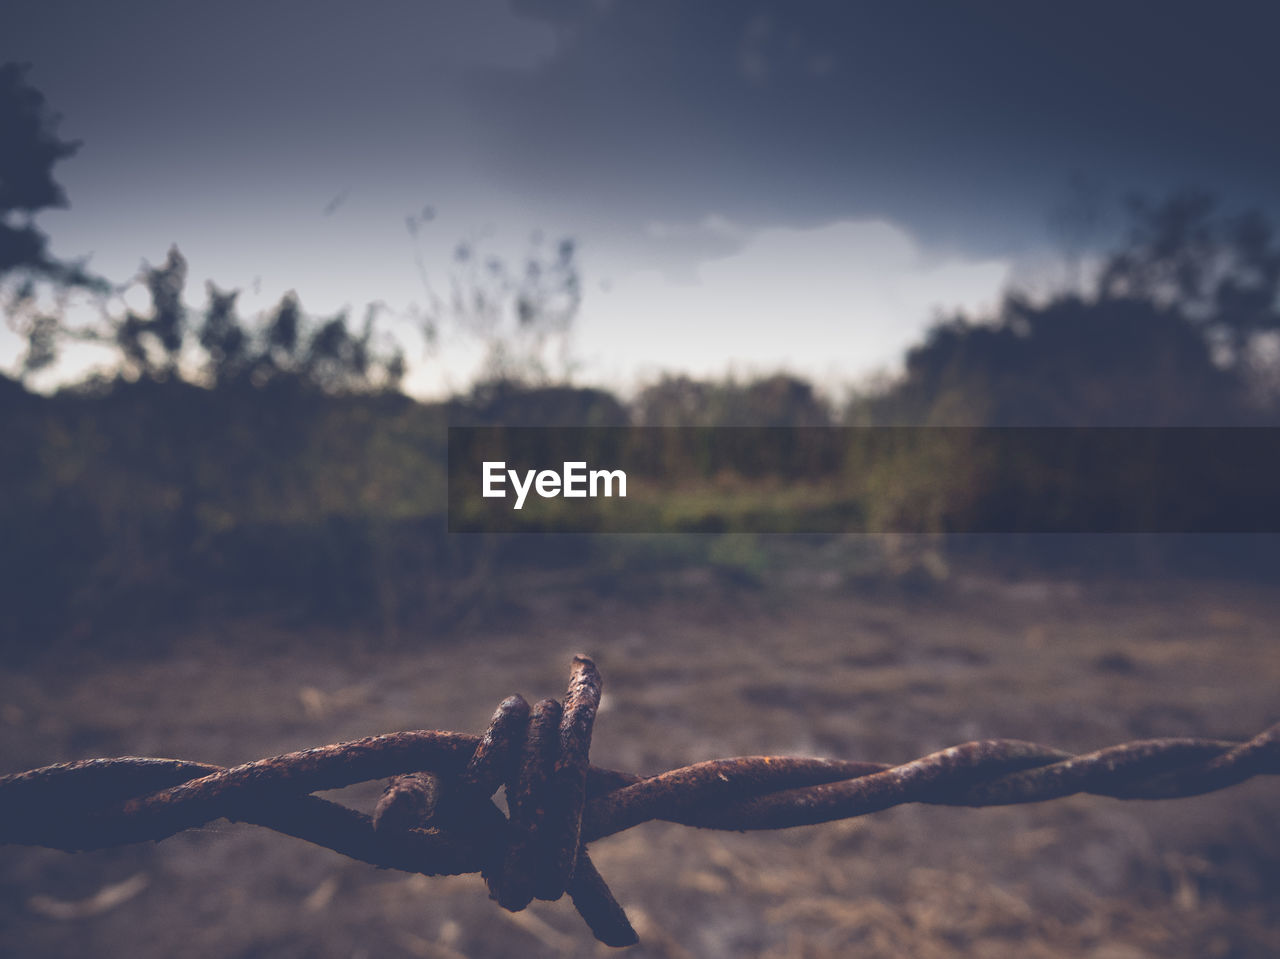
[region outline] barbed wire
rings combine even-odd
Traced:
[[[1184,738],[1137,740],[1079,756],[1024,741],[995,739],[963,743],[899,765],[772,756],[709,760],[646,778],[592,766],[587,757],[603,682],[592,660],[575,656],[564,703],[548,698],[531,707],[518,695],[501,703],[482,737],[439,731],[400,732],[275,756],[232,768],[180,760],[138,758],[96,759],[58,764],[0,778],[0,842],[78,851],[160,839],[220,818],[264,826],[382,867],[436,876],[480,872],[494,900],[511,911],[523,910],[533,899],[557,900],[567,892],[596,937],[612,947],[635,944],[638,937],[587,853],[587,844],[653,819],[724,830],[777,829],[855,817],[908,802],[977,807],[1039,802],[1082,792],[1128,800],[1187,797],[1225,788],[1255,776],[1280,774],[1280,723],[1245,742]],[[311,794],[382,777],[391,779],[372,816]],[[506,787],[507,816],[491,801],[499,787]]]

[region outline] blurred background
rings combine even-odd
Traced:
[[[501,697],[559,695],[574,651],[594,655],[607,683],[593,760],[643,774],[706,758],[776,752],[897,762],[971,738],[1002,735],[1080,751],[1151,735],[1247,738],[1276,720],[1279,542],[1271,535],[954,535],[956,510],[1000,515],[1008,477],[945,447],[855,490],[858,515],[903,520],[917,535],[742,533],[731,515],[757,491],[728,480],[713,491],[720,517],[666,535],[448,534],[446,524],[447,426],[813,426],[1268,427],[1280,420],[1280,131],[1269,119],[1280,71],[1271,49],[1280,15],[1264,4],[1030,7],[1021,4],[643,3],[618,0],[177,6],[11,1],[0,59],[0,773],[98,755],[166,755],[225,764],[404,727],[479,731]],[[1039,806],[973,811],[907,807],[849,823],[743,837],[648,825],[593,846],[593,856],[638,926],[641,956],[1252,956],[1280,955],[1280,842],[1272,781],[1186,801],[1134,804],[1082,797]],[[220,823],[156,844],[77,856],[15,847],[0,851],[0,910],[11,955],[427,956],[594,955],[601,950],[564,901],[512,915],[487,902],[481,882],[384,873],[282,836]],[[810,505],[784,485],[768,493],[781,514]],[[377,784],[341,797],[365,808]]]

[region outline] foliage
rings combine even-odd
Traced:
[[[509,380],[479,382],[466,396],[456,397],[446,403],[449,424],[457,426],[476,426],[495,425],[544,427],[564,426],[616,427],[628,425],[630,418],[627,408],[620,400],[606,390],[563,385],[531,386]]]
[[[477,383],[517,383],[544,385],[567,380],[572,368],[569,345],[572,327],[581,306],[582,294],[577,242],[568,236],[550,245],[539,231],[531,237],[521,270],[514,270],[502,256],[483,253],[478,243],[466,241],[455,246],[447,296],[437,292],[430,283],[420,256],[418,262],[427,298],[421,321],[428,342],[436,342],[443,330],[454,330],[480,345],[484,353],[477,379]],[[410,233],[416,240],[422,220],[409,218]]]
[[[1131,225],[1127,246],[1107,260],[1097,282],[1098,300],[1135,299],[1178,310],[1191,322],[1203,327],[1216,345],[1224,348],[1220,358],[1228,365],[1241,362],[1247,355],[1253,337],[1280,329],[1280,247],[1276,246],[1273,226],[1257,211],[1234,216],[1218,215],[1212,197],[1195,191],[1175,195],[1158,204],[1139,197],[1130,201]]]
[[[144,288],[152,306],[146,314],[127,309],[120,316],[105,312],[97,325],[77,328],[60,327],[62,338],[96,343],[114,348],[119,354],[117,369],[125,380],[184,381],[216,388],[259,387],[286,378],[301,386],[333,394],[396,389],[406,369],[403,354],[398,346],[380,348],[375,341],[376,305],[367,310],[359,333],[352,333],[346,314],[316,319],[304,313],[295,294],[287,293],[271,311],[253,321],[244,320],[237,311],[238,291],[225,291],[208,283],[206,305],[195,323],[184,298],[188,263],[175,246],[159,266],[144,266],[134,283]]]
[[[68,294],[75,289],[105,290],[105,282],[89,273],[83,263],[58,260],[48,250],[48,237],[35,226],[34,217],[42,210],[67,206],[65,193],[53,178],[54,165],[78,151],[79,143],[59,139],[55,131],[57,120],[46,107],[43,95],[26,82],[27,66],[9,63],[0,65],[0,295],[9,325],[27,340],[28,346],[21,365],[24,373],[42,369],[55,361],[58,316]]]
[[[1243,425],[1265,421],[1276,374],[1275,338],[1280,328],[1280,256],[1269,225],[1260,215],[1218,216],[1212,203],[1200,194],[1183,194],[1159,204],[1132,202],[1132,226],[1126,244],[1106,259],[1091,290],[1058,294],[1041,303],[1010,292],[995,317],[979,319],[959,316],[934,326],[923,343],[907,352],[905,376],[881,394],[860,398],[848,412],[850,422],[881,424],[1072,426],[1152,425],[1165,426]]]
[[[783,426],[802,427],[831,425],[831,417],[827,404],[816,392],[811,383],[791,375],[778,374],[741,383],[731,378],[720,382],[697,381],[685,376],[666,376],[642,390],[634,404],[636,425],[644,426],[686,427],[699,426]]]

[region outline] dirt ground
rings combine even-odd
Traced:
[[[598,764],[645,774],[708,758],[774,753],[901,761],[969,739],[1010,736],[1081,752],[1135,738],[1188,735],[1244,739],[1280,719],[1280,657],[1275,634],[1280,597],[1259,586],[1177,582],[1113,585],[1048,580],[1015,582],[957,578],[933,592],[874,591],[816,578],[763,590],[717,586],[693,575],[652,597],[603,599],[545,573],[524,582],[517,616],[388,653],[360,634],[296,633],[260,620],[186,630],[162,658],[49,662],[0,676],[0,773],[90,756],[154,755],[233,764],[280,752],[400,729],[437,728],[479,732],[502,697],[562,695],[572,653],[594,655],[606,682],[591,758]],[[633,957],[1041,957],[1237,959],[1280,956],[1280,781],[1265,778],[1195,799],[1136,803],[1081,796],[1038,805],[980,810],[909,806],[842,823],[755,834],[718,833],[653,822],[593,845],[592,856],[642,935]],[[510,915],[489,901],[479,877],[433,878],[380,870],[268,830],[221,822],[157,843],[79,855],[15,847],[0,848],[0,954],[15,956],[427,957],[605,956],[566,899]],[[341,791],[339,798],[369,809],[381,786],[370,784]]]

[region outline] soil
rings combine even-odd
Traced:
[[[1280,657],[1273,626],[1280,616],[1280,595],[1260,586],[1206,582],[1095,583],[954,578],[922,593],[855,587],[824,577],[755,590],[690,579],[644,597],[599,598],[579,583],[529,573],[503,619],[394,645],[358,631],[291,629],[262,618],[189,627],[169,637],[165,654],[129,659],[84,653],[44,659],[0,676],[0,773],[91,756],[154,755],[230,764],[295,749],[399,729],[434,728],[479,732],[503,696],[561,696],[573,653],[592,654],[606,681],[591,757],[596,764],[646,774],[711,757],[793,754],[895,762],[985,736],[1026,739],[1078,752],[1137,738],[1192,735],[1244,740],[1280,719]],[[1280,956],[1280,780],[1263,778],[1202,797],[1154,803],[1078,796],[1037,805],[971,810],[912,805],[837,824],[752,834],[720,833],[652,822],[593,845],[591,855],[642,936],[633,957],[1041,957],[1237,959]],[[17,956],[428,957],[605,956],[566,899],[509,914],[489,901],[479,877],[433,878],[381,870],[265,829],[219,822],[157,843],[76,855],[17,846],[0,849],[0,954]],[[370,810],[382,784],[342,789],[336,798]]]

